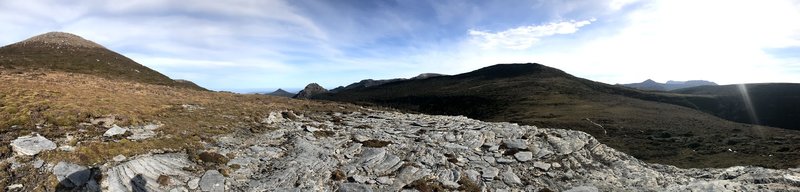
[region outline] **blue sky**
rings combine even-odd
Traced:
[[[558,68],[577,76],[611,84],[637,82],[650,78],[657,81],[703,79],[725,84],[763,82],[800,82],[800,8],[800,2],[792,0],[741,1],[735,0],[653,0],[545,0],[535,1],[397,0],[389,1],[367,0],[324,1],[316,0],[140,0],[136,1],[108,0],[63,1],[57,0],[23,1],[0,0],[0,44],[8,44],[49,31],[70,32],[92,40],[176,79],[188,79],[213,90],[250,91],[270,91],[275,88],[300,88],[313,81],[330,88],[369,78],[382,79],[413,76],[427,72],[457,74],[499,63],[536,62]]]

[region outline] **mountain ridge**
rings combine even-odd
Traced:
[[[704,80],[699,80],[677,81],[669,80],[665,83],[659,83],[650,79],[648,79],[640,83],[618,84],[618,85],[637,89],[651,91],[670,91],[680,89],[700,86],[713,85],[719,85],[713,82]]]
[[[50,32],[38,35],[16,43],[0,47],[0,67],[18,70],[51,70],[94,75],[106,78],[123,79],[143,83],[187,88],[199,90],[207,90],[185,80],[180,81],[172,79],[158,72],[136,62],[129,58],[108,49],[96,43],[76,35],[62,32]]]

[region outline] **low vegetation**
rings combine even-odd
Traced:
[[[790,130],[732,122],[697,110],[698,101],[714,99],[713,96],[703,95],[688,96],[671,93],[653,93],[599,83],[575,77],[556,69],[536,64],[518,64],[493,66],[460,75],[436,77],[422,80],[401,81],[371,87],[318,95],[316,99],[343,101],[360,104],[390,107],[410,112],[451,115],[462,115],[482,120],[512,122],[542,127],[580,130],[591,134],[605,144],[648,162],[666,164],[687,168],[714,167],[726,167],[738,165],[753,165],[776,168],[797,167],[800,163],[800,131]]]
[[[35,72],[0,69],[0,101],[0,144],[4,156],[9,155],[6,146],[15,138],[36,132],[61,145],[73,145],[77,148],[72,152],[57,150],[49,151],[39,154],[44,159],[51,162],[65,160],[86,165],[91,165],[108,161],[118,155],[133,156],[155,151],[176,151],[200,148],[204,142],[213,142],[212,136],[237,131],[250,131],[245,127],[254,127],[265,126],[259,122],[271,112],[290,111],[300,114],[311,111],[334,112],[343,112],[360,110],[356,106],[331,103],[322,103],[260,95],[243,95],[228,93],[218,93],[100,78],[94,76],[53,71],[39,71]],[[159,123],[164,125],[157,129],[158,134],[156,138],[137,141],[124,139],[109,142],[102,139],[102,134],[108,129],[103,126],[90,124],[91,118],[114,117],[118,126],[141,125],[151,123]]]

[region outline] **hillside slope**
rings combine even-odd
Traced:
[[[94,75],[111,79],[120,79],[144,83],[189,88],[199,90],[205,89],[185,80],[174,80],[162,74],[93,42],[72,34],[60,32],[50,32],[41,35],[35,36],[20,42],[0,47],[0,67],[9,69],[26,70],[51,70]]]
[[[796,130],[800,130],[800,84],[784,83],[765,83],[761,84],[746,84],[715,86],[702,86],[671,91],[675,93],[708,96],[715,99],[708,101],[691,101],[702,110],[721,117],[737,122],[770,126]]]
[[[601,142],[646,161],[686,167],[721,167],[737,165],[757,165],[771,167],[794,167],[800,164],[798,148],[800,132],[769,127],[763,127],[732,122],[689,108],[692,104],[689,100],[714,99],[707,96],[690,96],[671,94],[655,94],[617,86],[608,85],[575,77],[557,69],[537,64],[507,64],[491,66],[460,75],[435,77],[427,79],[396,82],[367,88],[316,95],[316,99],[343,101],[361,104],[371,104],[430,114],[461,115],[488,121],[505,121],[546,127],[574,129],[587,132],[598,138]]]

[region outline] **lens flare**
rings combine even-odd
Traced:
[[[756,125],[760,124],[753,105],[747,86],[744,84],[739,84],[738,86],[740,94],[742,95],[743,102],[750,117],[751,123],[752,124],[756,124]]]

